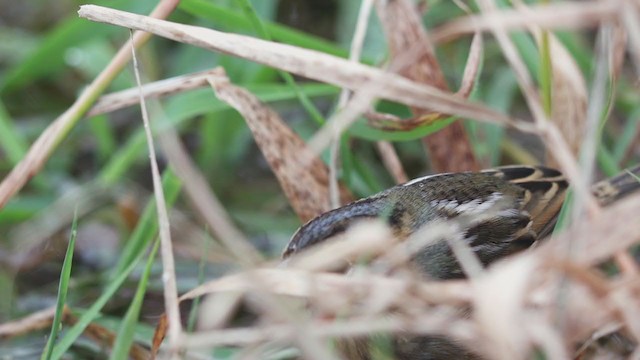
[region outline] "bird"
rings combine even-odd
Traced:
[[[460,220],[459,237],[463,239],[484,266],[509,255],[523,250],[550,234],[554,227],[567,194],[569,183],[559,170],[543,166],[510,165],[473,172],[445,173],[420,177],[322,214],[303,225],[294,233],[283,253],[284,259],[342,233],[354,224],[364,219],[381,219],[385,221],[399,240],[405,239],[434,223],[445,220]],[[430,360],[456,358],[463,359],[482,359],[452,340],[438,336],[422,336],[418,337],[394,339],[395,355],[397,359],[416,360]],[[413,257],[411,261],[421,274],[429,279],[439,280],[460,279],[466,276],[447,242],[443,241],[423,247]],[[601,205],[606,205],[627,194],[640,188],[640,164],[612,178],[604,180],[592,186],[592,192]],[[349,359],[368,359],[367,350],[359,341],[344,347]]]

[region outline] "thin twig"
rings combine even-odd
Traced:
[[[395,150],[392,143],[385,141],[377,141],[376,146],[384,164],[387,171],[391,174],[394,179],[396,184],[406,183],[409,179],[403,167],[399,157]]]
[[[136,82],[140,90],[139,96],[145,133],[147,140],[155,196],[159,227],[163,268],[162,278],[164,286],[164,294],[165,306],[169,322],[169,342],[174,355],[177,355],[178,351],[177,345],[182,331],[180,312],[178,304],[178,296],[176,280],[175,265],[173,254],[170,226],[162,184],[157,162],[149,118],[145,101],[142,90],[142,86],[137,59],[135,53],[135,47],[131,46],[132,57]],[[131,32],[131,44],[133,44],[133,32]]]
[[[205,71],[179,76],[166,79],[143,85],[142,90],[146,99],[162,97],[202,87],[208,86],[207,77],[216,75],[216,70],[207,70]],[[138,103],[138,87],[128,89],[101,96],[85,116],[89,117],[112,112]]]
[[[352,40],[349,58],[350,61],[358,63],[361,55],[363,45],[367,30],[368,22],[373,4],[373,0],[363,0],[361,4]],[[329,182],[330,196],[332,208],[336,208],[340,206],[340,200],[338,184],[338,162],[340,147],[340,139],[341,133],[336,133],[331,141],[329,163]],[[341,109],[345,107],[351,94],[350,90],[343,88],[340,94],[337,109]]]

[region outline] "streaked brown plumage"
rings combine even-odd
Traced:
[[[568,183],[561,173],[556,170],[540,166],[508,166],[476,172],[441,174],[416,179],[328,212],[304,224],[293,236],[284,252],[285,257],[325,240],[344,231],[355,222],[364,218],[384,218],[399,239],[404,239],[433,222],[445,219],[465,219],[462,237],[484,265],[530,246],[533,242],[546,236],[553,229],[560,209],[565,199]],[[426,337],[401,337],[394,339],[395,354],[398,359],[416,360],[439,359],[477,359],[475,355],[445,338],[430,336]],[[412,261],[425,276],[436,279],[449,279],[465,277],[447,242],[443,241],[423,248]],[[607,204],[640,187],[640,183],[629,172],[640,175],[640,165],[629,171],[594,185],[593,192],[603,205]],[[364,341],[347,341],[340,346],[349,359],[368,359],[368,348]]]

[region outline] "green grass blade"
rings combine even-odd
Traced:
[[[16,224],[30,219],[52,203],[55,200],[49,195],[25,195],[12,199],[0,212],[0,225]]]
[[[93,118],[88,121],[91,131],[96,141],[98,158],[101,159],[108,159],[116,150],[117,146],[114,132],[106,115],[100,115]]]
[[[609,150],[601,143],[597,151],[597,162],[600,168],[605,175],[605,176],[610,177],[618,174],[621,170],[617,162]]]
[[[51,359],[59,360],[83,332],[88,325],[100,315],[100,311],[104,306],[113,296],[134,269],[144,254],[144,252],[140,252],[136,258],[121,272],[110,282],[103,293],[86,312],[83,313],[78,320],[65,334],[60,340],[54,349]]]
[[[63,315],[71,272],[74,249],[77,236],[77,210],[76,208],[71,228],[71,232],[67,249],[61,272],[55,313],[51,329],[50,335],[41,358],[47,360],[51,359],[55,342],[59,332]]]
[[[23,158],[27,151],[28,147],[27,141],[16,128],[12,119],[6,110],[4,104],[0,99],[0,146],[4,151],[5,155],[13,166],[15,165]]]
[[[558,219],[554,228],[553,233],[558,233],[567,227],[569,222],[571,218],[571,210],[573,207],[573,191],[569,190],[567,193],[565,200],[558,215]]]
[[[26,154],[28,147],[28,143],[24,136],[19,132],[15,125],[15,122],[7,111],[3,103],[0,99],[0,146],[5,154],[11,166],[15,166]],[[48,189],[49,187],[42,176],[36,175],[31,182],[39,189]]]
[[[540,56],[535,42],[528,33],[514,31],[511,35],[511,38],[520,54],[530,73],[532,78],[540,78],[541,67],[539,62]]]
[[[114,360],[119,359],[127,359],[132,342],[133,343],[136,326],[147,288],[148,281],[160,241],[158,237],[148,257],[146,265],[139,281],[138,287],[131,303],[124,317],[118,332],[110,358]]]

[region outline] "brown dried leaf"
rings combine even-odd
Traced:
[[[446,90],[447,84],[434,53],[432,44],[423,27],[417,10],[409,0],[396,0],[394,1],[376,1],[377,11],[386,35],[392,60],[392,70],[405,77]]]
[[[302,221],[307,221],[331,209],[329,193],[328,168],[319,157],[313,156],[304,141],[285,124],[278,114],[262,103],[252,94],[244,89],[231,84],[227,78],[210,76],[209,80],[218,98],[226,102],[243,115],[257,143],[278,179],[292,207]],[[341,200],[344,204],[352,199],[346,188],[341,188]]]
[[[588,93],[585,81],[581,72],[577,64],[571,55],[562,44],[551,34],[549,34],[549,43],[553,75],[552,96],[552,109],[551,120],[556,123],[566,140],[573,154],[577,157],[584,139],[585,131]],[[547,161],[551,166],[558,167],[557,161],[551,156],[547,156]]]
[[[392,68],[398,68],[397,72],[401,75],[418,82],[431,85],[443,90],[448,90],[447,83],[436,58],[432,44],[423,27],[417,10],[409,0],[397,0],[395,1],[376,1],[377,10],[386,34],[392,58]],[[466,133],[461,123],[456,122],[438,132],[425,137],[423,141],[429,150],[433,171],[440,172],[474,170],[479,168]],[[443,114],[413,107],[414,118],[421,119],[439,119]]]
[[[479,171],[480,167],[470,145],[467,134],[461,122],[457,121],[439,131],[424,138],[423,141],[428,146],[432,170],[437,173],[450,172]]]
[[[166,335],[168,328],[168,321],[166,313],[163,313],[160,317],[153,336],[152,340],[151,355],[150,359],[155,359],[157,355],[161,345]]]

